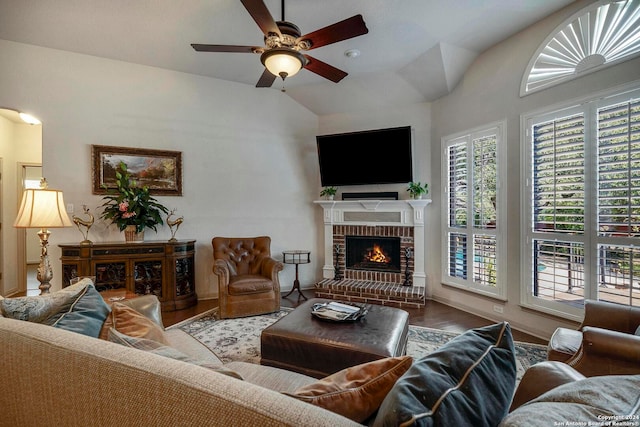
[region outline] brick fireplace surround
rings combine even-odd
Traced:
[[[424,234],[424,209],[432,200],[361,200],[357,201],[316,201],[324,210],[324,253],[323,280],[315,285],[316,296],[320,298],[338,299],[346,301],[384,305],[405,308],[418,308],[424,306],[426,278],[424,264],[425,255]],[[345,265],[345,244],[346,236],[389,237],[400,237],[401,272],[392,272],[348,269]],[[338,253],[337,262],[340,280],[335,280],[336,266],[336,249]],[[408,260],[405,256],[407,247],[411,249],[412,255]],[[410,286],[403,286],[407,278],[408,266]]]

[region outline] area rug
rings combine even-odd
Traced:
[[[289,313],[293,309],[283,309],[278,312],[270,314],[236,319],[229,319],[221,320],[217,319],[217,309],[213,309],[200,315],[177,324],[171,327],[181,329],[200,341],[214,352],[223,362],[240,361],[259,364],[260,356],[260,337],[261,331]],[[409,329],[407,354],[417,359],[432,352],[459,334],[431,328],[410,325]],[[546,346],[520,342],[515,343],[517,370],[517,379],[520,379],[528,367],[538,362],[546,360]]]

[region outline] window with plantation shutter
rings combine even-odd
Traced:
[[[506,297],[506,289],[503,283],[503,239],[500,232],[505,226],[502,212],[505,201],[499,187],[499,175],[504,168],[502,165],[504,152],[499,149],[504,139],[505,123],[499,123],[488,127],[443,138],[443,179],[447,201],[443,204],[445,223],[443,229],[443,251],[447,256],[443,257],[442,282],[449,285],[463,287],[469,290],[501,297]]]
[[[523,221],[524,249],[526,269],[523,276],[526,292],[523,298],[523,304],[572,315],[576,314],[587,298],[640,306],[640,90],[635,89],[619,94],[601,97],[570,108],[524,118],[526,136],[525,163],[526,209],[530,212]]]

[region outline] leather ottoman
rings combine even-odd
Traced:
[[[408,313],[403,310],[384,306],[372,305],[365,317],[353,322],[332,322],[315,318],[311,313],[313,304],[331,301],[323,299],[310,299],[299,307],[264,330],[261,335],[261,364],[281,368],[319,378],[324,377],[348,367],[379,359],[405,355],[408,331]]]

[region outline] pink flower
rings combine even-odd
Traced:
[[[134,212],[126,212],[122,214],[122,218],[127,219],[135,216],[137,214]]]
[[[128,201],[124,200],[126,201],[122,201],[119,205],[119,210],[122,212],[126,212],[129,206]]]

